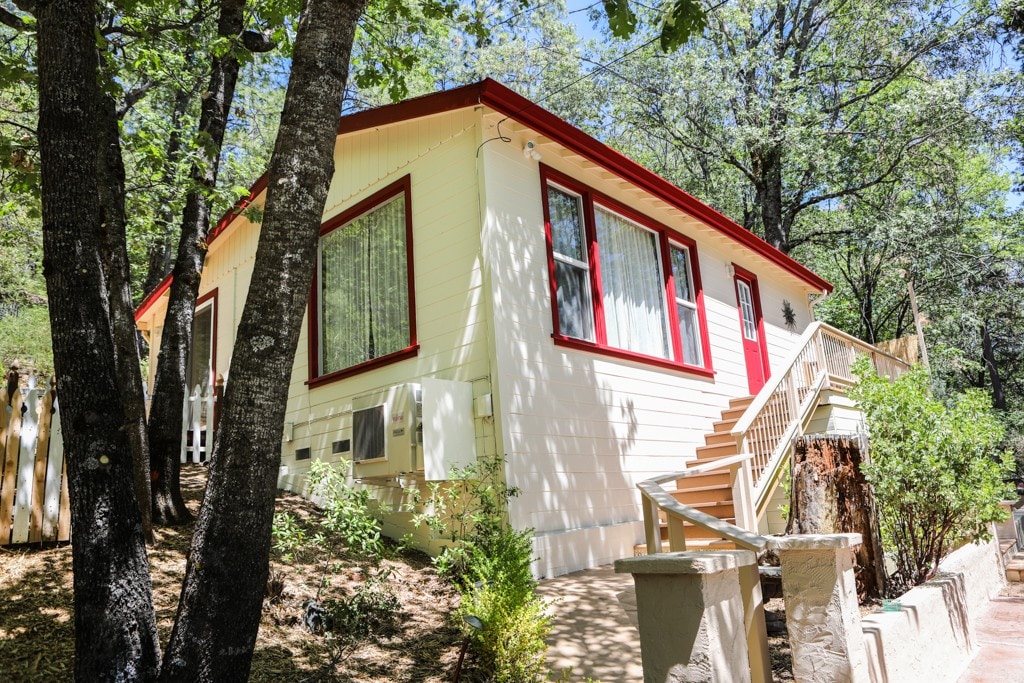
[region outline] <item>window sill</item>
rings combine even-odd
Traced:
[[[418,355],[419,343],[400,351],[377,358],[340,370],[322,376],[312,377],[305,382],[310,389],[335,382],[346,378],[395,363]]]
[[[552,334],[554,345],[588,352],[619,359],[626,360],[676,371],[707,377],[714,377],[715,373],[712,369],[687,364],[610,347],[602,346],[595,343],[559,335]]]

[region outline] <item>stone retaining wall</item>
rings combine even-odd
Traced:
[[[980,614],[1004,586],[1004,578],[997,539],[981,545],[968,544],[951,554],[940,564],[939,572],[934,579],[909,591],[900,598],[900,610],[896,612],[878,612],[862,618],[862,625],[870,675],[872,682],[927,681],[934,683],[956,680],[967,665],[977,644],[974,626]]]

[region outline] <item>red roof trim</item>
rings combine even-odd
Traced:
[[[730,238],[744,245],[795,276],[820,290],[832,291],[832,285],[812,271],[706,204],[649,170],[600,142],[529,100],[491,79],[480,82],[481,102],[501,112],[587,158],[703,222]]]
[[[411,99],[401,102],[343,116],[338,127],[339,135],[482,104],[518,121],[596,163],[690,215],[752,250],[818,290],[832,292],[832,285],[812,271],[717,211],[676,186],[498,82],[489,78],[476,83]],[[252,186],[248,196],[240,200],[222,217],[208,236],[207,243],[212,243],[231,223],[267,186],[268,174],[264,173]],[[170,276],[142,302],[136,313],[137,321],[167,287]]]
[[[476,105],[483,104],[535,130],[667,202],[762,256],[818,290],[833,291],[831,283],[722,214],[651,171],[595,139],[533,102],[490,78],[480,82],[345,116],[339,122],[338,134],[349,133]]]
[[[135,320],[137,324],[143,316],[148,310],[169,288],[172,280],[172,275],[168,274],[150,294],[145,297],[136,310],[135,315]]]

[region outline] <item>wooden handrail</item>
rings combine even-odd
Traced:
[[[795,438],[801,434],[827,388],[851,383],[854,379],[849,369],[856,353],[869,353],[878,373],[892,375],[901,373],[910,366],[904,361],[824,323],[814,322],[805,330],[784,362],[781,371],[768,381],[744,412],[731,432],[737,443],[738,454],[694,467],[648,479],[637,484],[642,494],[646,540],[649,554],[660,552],[662,543],[658,529],[659,511],[665,514],[669,528],[669,545],[672,550],[685,550],[684,522],[689,522],[732,542],[738,547],[759,551],[764,549],[767,539],[755,533],[758,518],[766,506],[771,488]],[[672,481],[723,470],[732,472],[736,519],[750,529],[728,523],[676,500],[661,486]]]

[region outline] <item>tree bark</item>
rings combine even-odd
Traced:
[[[108,308],[114,343],[114,361],[126,419],[124,427],[132,451],[133,479],[143,530],[147,543],[153,544],[151,520],[149,451],[144,398],[140,369],[136,327],[130,289],[125,216],[125,171],[121,149],[116,103],[110,95],[101,95],[98,104],[98,135],[100,148],[97,171],[100,217],[100,239],[101,261],[108,291]]]
[[[846,436],[815,435],[800,438],[796,444],[792,464],[791,503],[787,534],[823,534],[855,532],[862,535],[863,543],[855,549],[857,566],[856,579],[858,594],[861,601],[871,598],[880,598],[885,592],[885,575],[878,516],[872,489],[859,468],[864,458],[860,440]]]
[[[992,387],[992,399],[993,407],[998,410],[1006,410],[1006,400],[1002,382],[996,362],[994,348],[991,337],[988,323],[987,321],[982,324],[981,329],[983,357],[983,362],[988,372]]]
[[[44,265],[53,338],[54,363],[59,378],[63,433],[74,532],[73,549],[76,651],[75,674],[79,681],[152,680],[157,674],[159,650],[144,538],[133,487],[131,449],[123,429],[125,418],[113,360],[114,351],[99,255],[98,233],[101,221],[98,204],[96,116],[98,98],[94,3],[65,0],[41,0],[37,5],[39,108]]]
[[[239,69],[239,61],[236,55],[243,30],[245,0],[221,0],[218,36],[232,40],[233,49],[213,59],[208,91],[201,108],[199,135],[203,149],[202,163],[193,166],[191,173],[191,189],[186,199],[167,311],[165,315],[149,417],[153,518],[155,523],[165,525],[181,524],[191,519],[180,492],[180,451],[184,400],[191,387],[187,387],[186,371],[192,344],[192,330],[196,303],[206,251],[206,241],[210,219],[209,193],[215,188],[222,145]]]
[[[239,325],[231,373],[223,401],[220,426],[216,435],[205,498],[197,522],[175,625],[166,654],[162,676],[166,680],[243,681],[247,678],[261,613],[263,589],[267,578],[271,527],[289,378],[315,262],[316,246],[328,187],[334,171],[333,151],[354,33],[363,7],[363,0],[307,0],[298,26],[289,85],[270,171],[266,207],[249,291]]]

